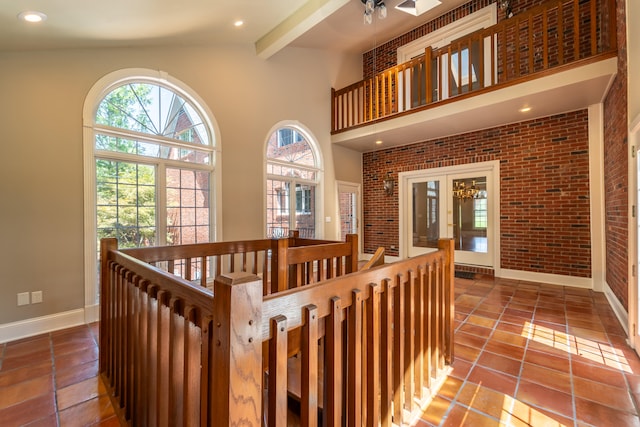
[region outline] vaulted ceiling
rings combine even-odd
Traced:
[[[361,53],[372,49],[375,44],[391,39],[465,2],[465,0],[449,0],[425,14],[417,17],[393,9],[401,0],[387,0],[388,17],[383,20],[374,15],[372,24],[365,24],[363,18],[364,6],[360,0],[183,0],[178,2],[170,0],[111,0],[107,1],[77,0],[13,0],[0,2],[0,51],[40,50],[45,49],[183,45],[254,44],[258,55],[266,59],[287,45]],[[47,20],[38,24],[28,24],[19,20],[18,13],[32,9],[46,14]],[[245,23],[240,28],[233,25],[238,19]]]

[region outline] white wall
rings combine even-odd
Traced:
[[[83,308],[83,180],[82,157],[82,110],[86,95],[95,82],[108,73],[122,68],[147,68],[163,71],[191,87],[205,101],[220,127],[222,150],[222,227],[224,240],[259,238],[263,236],[262,202],[263,198],[263,147],[269,129],[280,120],[297,120],[312,132],[319,142],[325,169],[325,211],[320,217],[331,216],[335,224],[335,170],[330,138],[330,90],[358,79],[361,74],[360,58],[345,58],[320,51],[301,49],[285,49],[266,61],[256,57],[252,46],[221,46],[215,47],[73,50],[42,52],[0,52],[0,128],[2,132],[0,165],[0,325]],[[44,303],[17,307],[16,294],[30,291],[44,291]],[[339,237],[335,227],[326,227],[325,237],[332,239]]]

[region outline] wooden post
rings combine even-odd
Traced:
[[[259,427],[261,423],[262,393],[262,344],[260,339],[262,307],[262,282],[256,275],[243,272],[225,274],[217,278],[214,285],[215,297],[213,301],[213,340],[211,381],[212,385],[211,404],[211,425],[227,426],[238,425]]]
[[[351,254],[346,259],[346,273],[350,273],[353,272],[358,271],[358,258],[359,254],[358,243],[358,234],[347,234],[345,238],[347,242],[351,244]]]
[[[443,326],[445,331],[444,353],[445,363],[449,364],[453,363],[454,357],[454,301],[455,297],[454,290],[454,243],[453,239],[440,239],[438,243],[438,247],[446,252],[445,265],[444,269],[445,293],[444,299],[445,301],[444,313],[445,323]]]
[[[110,285],[111,281],[111,276],[108,266],[108,252],[112,250],[117,250],[118,246],[117,239],[113,238],[105,238],[100,240],[100,295],[101,299],[100,306],[100,331],[99,335],[100,347],[99,368],[100,373],[105,373],[108,369],[109,361],[107,356],[111,354],[110,352],[112,335],[110,331],[109,310],[112,290]],[[113,373],[109,372],[110,377]]]

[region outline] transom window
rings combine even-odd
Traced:
[[[290,230],[297,229],[302,237],[313,238],[317,236],[316,230],[318,185],[321,173],[317,151],[311,140],[302,130],[292,126],[284,126],[275,130],[268,139],[266,151],[266,171],[267,175],[266,204],[266,234],[268,238],[288,236]]]

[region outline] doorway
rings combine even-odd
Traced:
[[[360,230],[360,192],[361,192],[359,184],[340,181],[337,182],[338,190],[338,199],[340,223],[340,237],[342,241],[345,241],[347,234],[358,234],[360,240],[361,235]],[[362,248],[362,247],[359,241],[359,247]]]
[[[400,190],[401,242],[402,256],[409,257],[436,250],[439,238],[454,238],[456,263],[495,268],[499,244],[498,234],[499,202],[499,161],[416,171],[402,174],[399,179]]]

